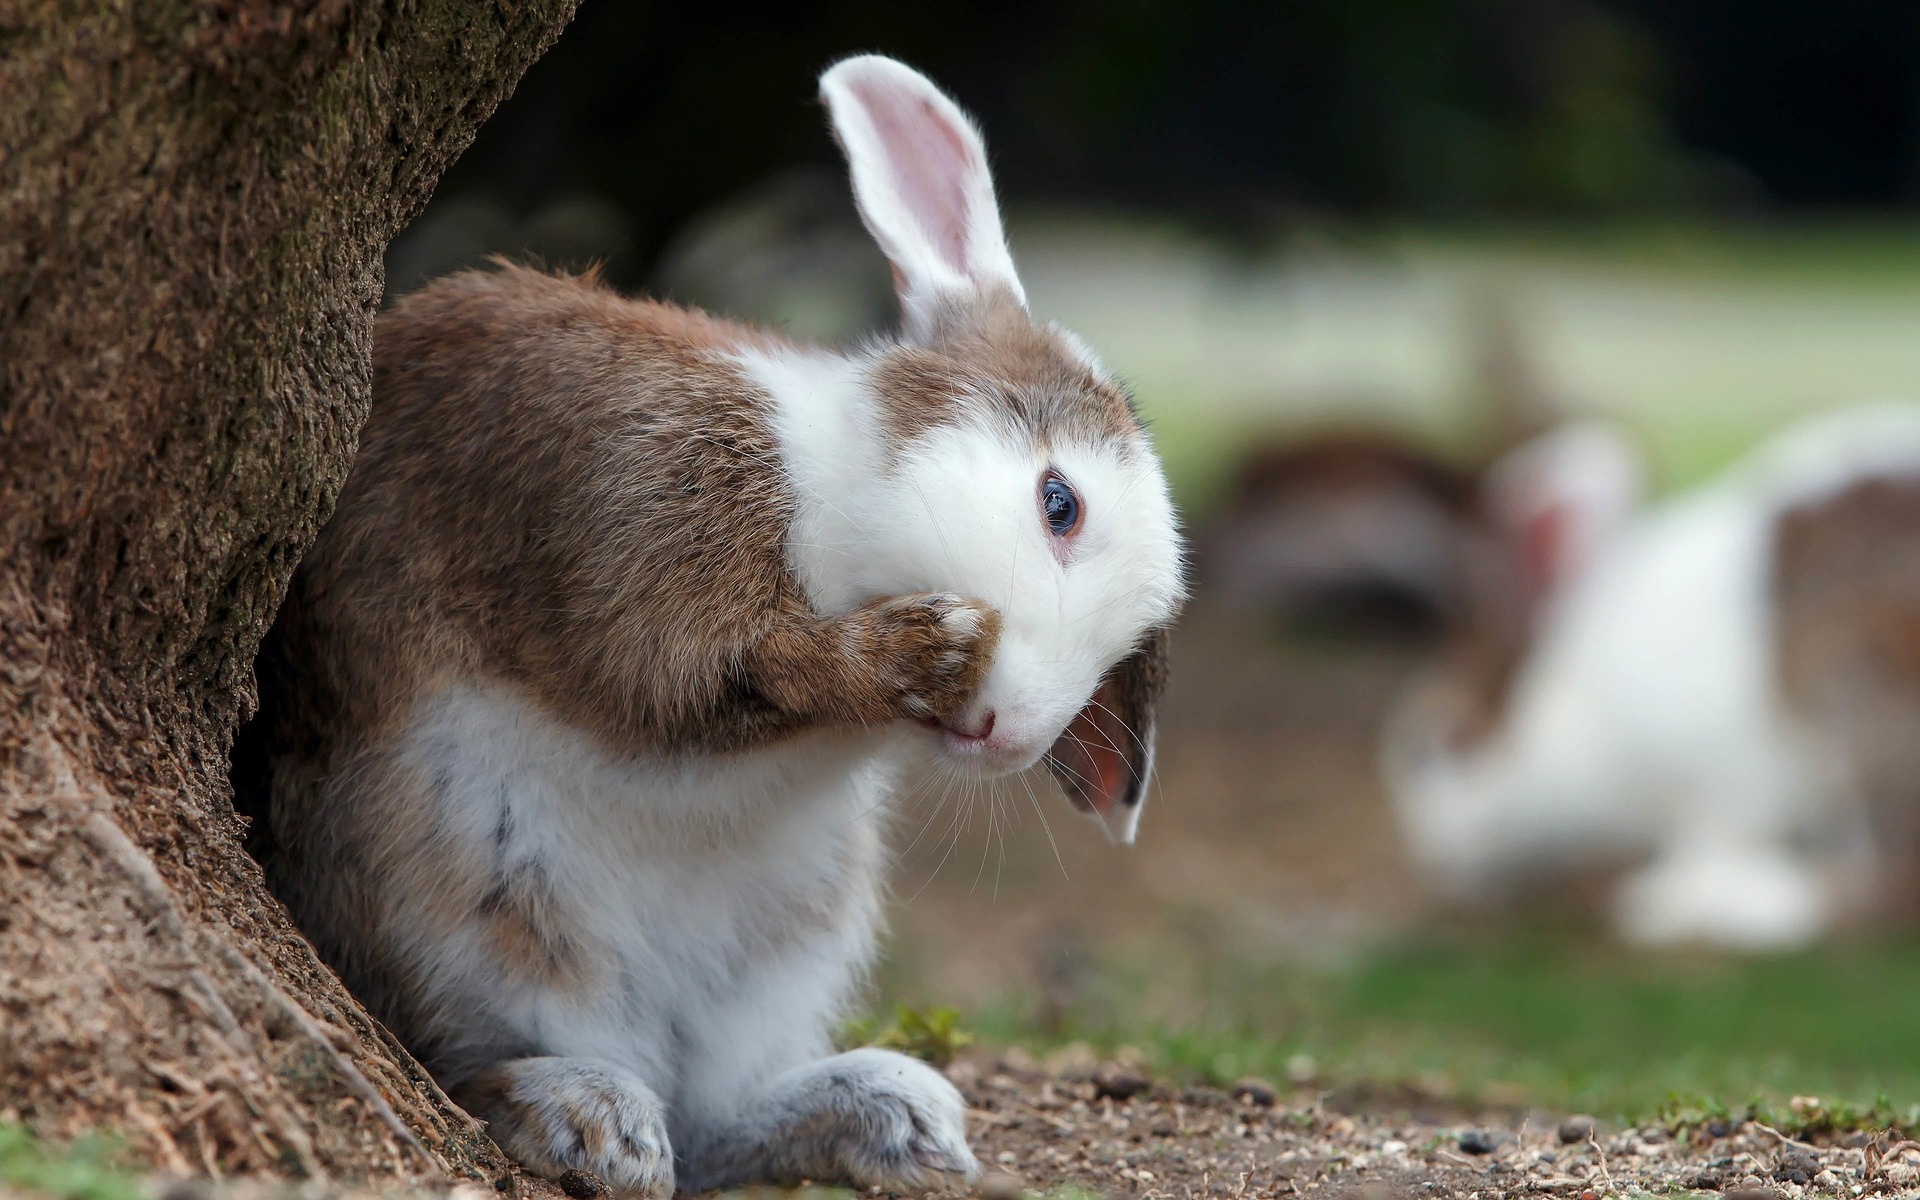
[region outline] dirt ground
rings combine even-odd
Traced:
[[[1856,1135],[1835,1145],[1805,1145],[1754,1122],[1675,1133],[1664,1129],[1596,1127],[1583,1116],[1517,1112],[1467,1114],[1398,1103],[1392,1117],[1304,1090],[1276,1092],[1263,1081],[1247,1080],[1232,1090],[1167,1087],[1120,1063],[1102,1063],[1069,1050],[1044,1063],[1019,1053],[965,1055],[947,1070],[968,1100],[971,1136],[986,1173],[973,1188],[932,1193],[918,1200],[1067,1200],[1075,1195],[1144,1200],[1247,1200],[1314,1195],[1370,1200],[1498,1200],[1535,1196],[1587,1200],[1621,1196],[1695,1194],[1750,1200],[1911,1195],[1920,1187],[1920,1145]],[[154,1180],[141,1189],[150,1200],[378,1200],[378,1194],[318,1185],[169,1183]],[[469,1185],[431,1194],[452,1200],[614,1200],[591,1175],[568,1178],[564,1186],[524,1176],[489,1187]],[[798,1192],[767,1188],[734,1194],[742,1200],[825,1200],[834,1193],[803,1184]],[[30,1200],[1,1184],[0,1200]]]
[[[1842,1144],[1819,1147],[1798,1143],[1753,1122],[1675,1136],[1663,1129],[1596,1129],[1586,1118],[1516,1112],[1468,1116],[1399,1105],[1395,1117],[1343,1110],[1329,1098],[1302,1092],[1276,1097],[1266,1084],[1251,1080],[1234,1091],[1167,1088],[1119,1066],[1067,1061],[1041,1065],[1015,1055],[964,1059],[949,1069],[973,1109],[976,1151],[994,1174],[979,1191],[990,1198],[1080,1189],[1118,1198],[1265,1197],[1318,1194],[1363,1197],[1593,1197],[1679,1191],[1717,1193],[1745,1200],[1904,1194],[1920,1183],[1920,1146],[1856,1137]]]

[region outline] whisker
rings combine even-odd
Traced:
[[[1119,754],[1135,784],[1140,782],[1137,770],[1122,747],[1106,744],[1103,748]],[[1064,735],[1088,752],[1090,757],[1094,752],[1092,746],[1077,735],[1068,732]],[[1061,766],[1078,777],[1091,784],[1092,780],[1087,780],[1062,762]]]
[[[1127,721],[1099,700],[1096,695],[1089,701],[1115,720],[1134,742],[1144,756],[1149,752],[1143,741]]]
[[[1047,819],[1033,790],[1027,772],[1022,772],[1019,777],[1024,787],[1031,806],[1039,817],[1045,831],[1048,842],[1064,879],[1071,881]]]
[[[951,795],[951,782],[943,791],[939,802],[929,814],[922,826],[908,846],[894,857],[896,865],[905,861],[928,829],[944,809]],[[930,786],[930,781],[924,780],[915,787],[916,794]]]
[[[969,804],[964,802],[955,807],[954,815],[949,825],[949,831],[954,835],[947,849],[921,886],[905,904],[910,907],[928,887],[944,867],[958,845],[960,833],[959,824],[961,816],[967,812]]]
[[[983,843],[982,858],[973,883],[969,890],[969,895],[974,894],[981,879],[984,875],[984,870],[992,845],[994,831],[996,824],[996,808],[990,807],[987,814],[988,820],[987,836]],[[987,793],[990,800],[992,799],[991,788]]]

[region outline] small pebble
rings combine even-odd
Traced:
[[[1020,1177],[1008,1171],[987,1171],[981,1178],[977,1186],[977,1195],[983,1200],[1022,1200],[1026,1193],[1024,1183]]]
[[[1567,1145],[1582,1144],[1593,1138],[1596,1128],[1596,1122],[1590,1115],[1578,1114],[1569,1117],[1559,1125],[1557,1133],[1559,1142]]]
[[[1383,1154],[1398,1155],[1406,1153],[1409,1148],[1408,1142],[1397,1139],[1388,1139],[1382,1143],[1380,1148]]]
[[[1734,1131],[1731,1122],[1716,1119],[1708,1122],[1705,1128],[1707,1134],[1710,1138],[1719,1139],[1727,1137]]]
[[[495,1191],[509,1197],[516,1197],[520,1194],[517,1183],[513,1174],[507,1173],[496,1180],[493,1186]]]
[[[1093,1081],[1096,1097],[1127,1100],[1152,1088],[1151,1080],[1140,1074],[1125,1070],[1112,1070],[1099,1073]]]
[[[610,1190],[606,1183],[596,1175],[582,1170],[568,1170],[560,1176],[557,1182],[564,1193],[573,1200],[592,1200],[607,1195]]]
[[[1499,1131],[1479,1129],[1468,1129],[1460,1132],[1458,1136],[1458,1145],[1463,1152],[1474,1155],[1484,1155],[1492,1153],[1505,1139],[1505,1135]]]
[[[1773,1180],[1805,1186],[1820,1169],[1819,1161],[1815,1156],[1801,1149],[1789,1148],[1782,1153],[1780,1163],[1772,1173]]]
[[[1817,1186],[1828,1191],[1837,1191],[1840,1187],[1842,1182],[1832,1170],[1822,1170],[1814,1175],[1812,1182]]]
[[[1784,1200],[1783,1193],[1771,1187],[1761,1186],[1752,1186],[1744,1184],[1725,1193],[1725,1200]]]
[[[1276,1102],[1277,1096],[1275,1089],[1271,1084],[1257,1077],[1246,1077],[1235,1083],[1232,1089],[1232,1094],[1236,1099],[1262,1107],[1270,1107]]]

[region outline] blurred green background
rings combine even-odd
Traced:
[[[891,319],[886,266],[859,231],[812,83],[837,55],[879,49],[922,67],[981,119],[1032,307],[1079,330],[1130,383],[1153,422],[1190,525],[1204,534],[1244,446],[1332,422],[1369,421],[1446,453],[1469,454],[1489,400],[1489,353],[1522,363],[1528,386],[1558,409],[1614,412],[1647,437],[1664,487],[1699,478],[1796,412],[1920,388],[1920,6],[1905,2],[1434,0],[1268,4],[1201,2],[663,5],[587,0],[575,24],[502,109],[388,258],[392,292],[502,250],[572,267],[598,261],[618,283],[828,339],[850,339]],[[1209,609],[1204,594],[1179,639],[1157,794],[1137,848],[1112,850],[1056,801],[918,795],[901,816],[900,931],[874,1001],[954,1006],[989,1040],[1134,1048],[1169,1070],[1226,1079],[1250,1071],[1386,1103],[1539,1104],[1645,1115],[1677,1099],[1701,1112],[1804,1095],[1903,1115],[1920,1102],[1920,952],[1905,943],[1853,943],[1781,960],[1634,955],[1605,946],[1584,922],[1460,917],[1431,902],[1410,876],[1373,777],[1374,724],[1412,664],[1406,651],[1298,645]]]

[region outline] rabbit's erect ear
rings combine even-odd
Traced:
[[[1168,631],[1163,628],[1152,631],[1138,648],[1109,671],[1092,697],[1045,756],[1045,762],[1075,807],[1098,818],[1114,841],[1132,843],[1152,772],[1157,704],[1166,680]]]
[[[969,118],[923,76],[893,59],[868,54],[843,60],[821,75],[820,92],[849,165],[854,195],[865,224],[892,265],[909,332],[925,333],[943,300],[970,298],[992,288],[1005,288],[1024,305],[1025,299],[1006,246],[982,140]]]

